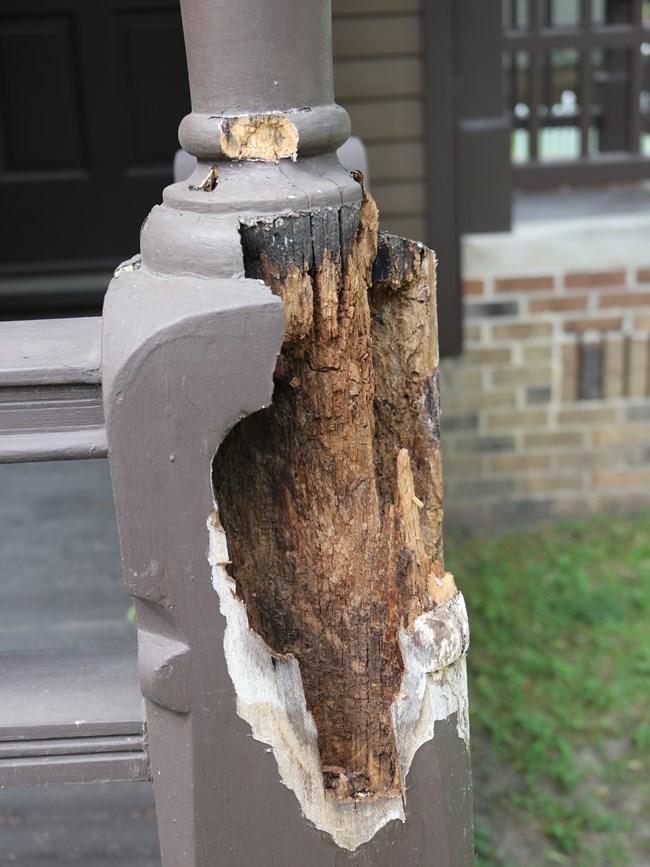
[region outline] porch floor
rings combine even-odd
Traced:
[[[108,467],[106,461],[78,461],[56,463],[0,465],[0,637],[0,651],[33,651],[53,649],[106,650],[128,647],[136,654],[135,627],[125,620],[131,602],[123,591],[119,550]],[[160,861],[153,793],[149,783],[114,783],[0,789],[0,863],[36,867],[51,863],[77,863],[86,867],[99,867],[111,862],[126,867],[158,867]]]

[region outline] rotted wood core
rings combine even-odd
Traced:
[[[378,233],[377,209],[366,194],[361,205],[247,222],[240,227],[247,276],[264,280],[285,301],[286,337],[276,368],[273,405],[240,422],[222,444],[214,462],[214,490],[232,561],[229,569],[247,609],[250,624],[277,657],[292,654],[299,662],[307,704],[316,724],[325,789],[340,801],[397,794],[401,789],[401,776],[390,708],[400,689],[403,670],[398,633],[412,624],[415,617],[454,596],[454,582],[442,565],[438,369],[433,253],[419,244]]]

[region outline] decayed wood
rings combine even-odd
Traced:
[[[396,501],[394,464],[399,448],[406,448],[411,456],[416,495],[423,504],[420,522],[426,551],[433,561],[442,561],[442,480],[440,447],[438,370],[439,362],[435,306],[435,255],[423,245],[394,236],[383,234],[379,236],[377,256],[374,263],[369,298],[372,316],[371,330],[375,379],[375,451],[378,468],[377,481],[382,505]]]
[[[213,464],[215,492],[232,562],[229,568],[248,611],[250,624],[277,656],[292,654],[298,659],[307,703],[317,727],[325,789],[341,800],[397,794],[402,786],[390,709],[400,688],[403,666],[398,643],[399,631],[455,593],[453,580],[441,563],[437,365],[433,254],[418,244],[381,236],[378,253],[377,210],[367,194],[362,205],[249,222],[240,227],[247,275],[265,280],[284,301],[286,324],[284,346],[277,365],[273,405],[239,423],[222,444]]]

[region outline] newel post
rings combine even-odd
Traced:
[[[442,560],[438,368],[434,254],[418,243],[378,234],[377,209],[361,184],[338,164],[335,151],[350,134],[347,113],[333,102],[330,0],[181,0],[193,110],[180,124],[179,141],[198,161],[190,179],[169,187],[142,227],[141,255],[117,269],[104,309],[103,378],[106,424],[126,586],[136,604],[140,677],[146,704],[149,752],[164,867],[354,865],[471,865],[473,856],[465,662],[468,634],[464,602]]]

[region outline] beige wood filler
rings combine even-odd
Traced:
[[[267,161],[276,161],[282,158],[296,159],[299,137],[295,125],[280,113],[261,115],[244,115],[240,117],[225,118],[221,120],[220,146],[225,156],[233,160],[252,159]]]
[[[218,511],[210,519],[212,576],[228,621],[225,643],[227,663],[238,695],[238,713],[251,724],[255,737],[272,745],[283,781],[294,790],[308,819],[347,849],[354,849],[392,819],[404,819],[405,777],[417,747],[433,735],[434,721],[458,714],[459,737],[468,738],[463,655],[469,642],[464,604],[442,560],[438,366],[435,306],[435,256],[424,245],[378,233],[377,209],[366,193],[361,204],[240,222],[246,276],[264,280],[285,303],[285,340],[276,366],[273,405],[241,421],[224,440],[214,461],[213,481]]]

